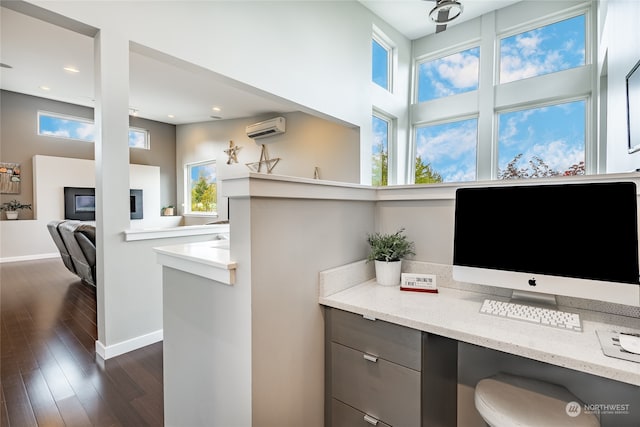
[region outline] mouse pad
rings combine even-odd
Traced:
[[[598,330],[596,331],[603,353],[607,356],[640,363],[640,355],[626,351],[620,346],[619,337],[619,332],[613,331],[608,331]]]

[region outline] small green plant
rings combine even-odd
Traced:
[[[9,211],[9,212],[14,211],[18,211],[24,209],[32,210],[31,204],[24,204],[21,202],[17,200],[12,200],[12,201],[4,203],[0,206],[0,210]]]
[[[406,235],[402,234],[404,232],[404,228],[402,228],[394,234],[386,234],[376,233],[368,235],[367,241],[369,244],[371,249],[367,260],[370,261],[376,260],[389,262],[394,261],[398,261],[409,255],[415,255],[413,242],[408,240]]]

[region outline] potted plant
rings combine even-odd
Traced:
[[[403,234],[405,228],[402,228],[394,234],[386,234],[376,233],[368,235],[367,241],[370,246],[370,252],[367,260],[375,262],[376,279],[380,285],[389,286],[394,286],[400,283],[402,259],[409,255],[415,255],[413,250],[414,246],[413,242],[408,240],[406,235]]]
[[[174,214],[174,206],[170,205],[169,206],[163,207],[161,211],[162,216],[173,216]]]
[[[19,211],[23,209],[27,209],[31,210],[31,204],[24,204],[17,200],[12,200],[12,201],[4,203],[0,206],[0,210],[5,211],[6,218],[9,220],[14,220],[18,218]]]

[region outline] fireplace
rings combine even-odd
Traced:
[[[91,221],[95,220],[95,189],[82,187],[64,187],[64,195],[65,219],[79,220],[84,221]],[[130,189],[130,219],[143,219],[143,190],[139,189]]]

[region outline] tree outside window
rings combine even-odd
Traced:
[[[389,141],[390,121],[384,118],[374,114],[372,117],[373,139],[372,152],[372,186],[384,186],[388,185],[388,157]]]
[[[417,127],[416,136],[415,184],[425,184],[445,182],[457,182],[472,181],[476,179],[477,126],[477,118],[435,125]]]
[[[498,179],[537,178],[556,176],[585,175],[585,127],[586,103],[584,100],[499,114],[498,157]]]
[[[196,164],[187,165],[189,180],[189,210],[193,213],[215,213],[217,210],[217,177],[215,160]]]

